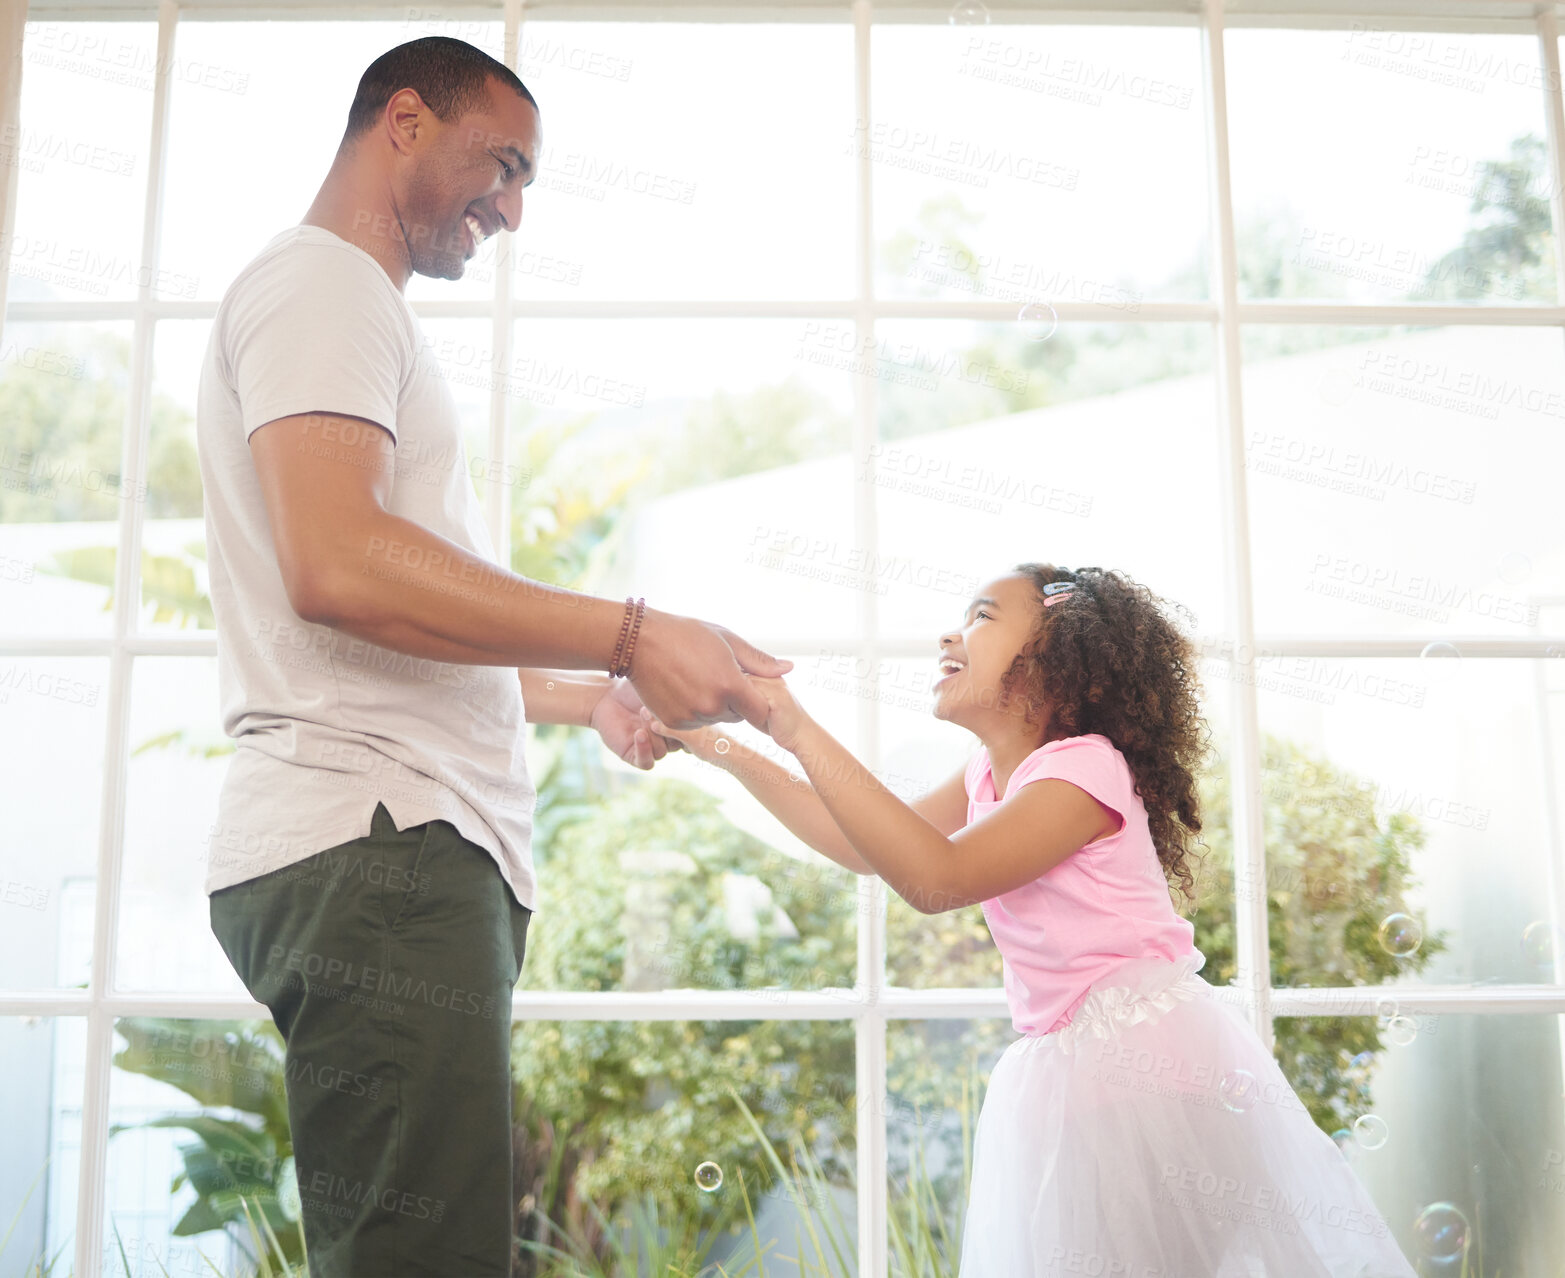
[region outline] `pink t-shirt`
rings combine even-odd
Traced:
[[[1096,733],[1049,741],[1026,757],[1008,780],[1007,798],[1029,782],[1052,777],[1073,783],[1120,815],[1121,829],[1087,844],[1032,882],[980,903],[1002,956],[1006,993],[1017,1032],[1042,1035],[1065,1027],[1093,983],[1126,961],[1156,956],[1172,961],[1194,953],[1192,923],[1176,914],[1128,762],[1107,737]],[[987,747],[980,747],[966,767],[969,825],[1005,801],[997,795]]]

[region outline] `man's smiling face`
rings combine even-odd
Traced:
[[[460,279],[468,260],[483,240],[503,230],[516,231],[523,212],[523,188],[535,180],[542,125],[535,105],[495,78],[488,81],[488,104],[446,124],[425,109],[426,132],[419,139],[400,209],[413,272],[437,278]]]

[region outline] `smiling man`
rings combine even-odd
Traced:
[[[197,421],[224,729],[236,742],[212,830],[206,882],[213,930],[248,990],[270,1010],[285,1043],[284,1075],[305,1236],[314,1278],[507,1275],[512,1253],[510,1006],[536,897],[530,837],[535,798],[523,752],[526,721],[592,726],[623,759],[645,769],[669,747],[640,724],[643,703],[672,728],[746,719],[760,728],[769,709],[746,675],[779,676],[790,668],[715,624],[530,581],[499,566],[476,495],[455,403],[403,293],[411,274],[458,280],[482,239],[520,227],[525,188],[536,176],[542,125],[536,101],[510,70],[464,41],[431,36],[390,49],[363,73],[335,161],[302,222],[275,235],[232,282],[217,310],[200,379]]]

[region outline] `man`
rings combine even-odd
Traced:
[[[197,420],[225,731],[237,740],[213,832],[207,881],[213,929],[249,991],[269,1007],[286,1045],[287,1096],[305,1233],[313,1278],[508,1274],[512,1239],[509,1007],[535,899],[530,839],[534,793],[523,758],[525,720],[593,726],[622,758],[646,769],[670,747],[639,720],[642,704],[672,728],[743,719],[761,727],[768,705],[745,675],[780,676],[790,668],[717,625],[532,582],[498,567],[468,472],[454,400],[434,367],[403,291],[412,272],[456,280],[481,239],[520,227],[525,188],[536,176],[542,122],[534,98],[505,66],[460,40],[429,36],[389,50],[363,73],[336,158],[301,224],[277,234],[233,281],[218,310],[201,376]]]

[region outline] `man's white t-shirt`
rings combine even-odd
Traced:
[[[390,510],[494,564],[495,554],[471,479],[456,406],[405,296],[371,255],[324,228],[300,224],[277,234],[231,283],[217,310],[199,381],[197,430],[224,731],[236,741],[208,848],[207,893],[259,876],[370,833],[376,802],[384,803],[398,828],[442,818],[491,853],[517,901],[532,910],[535,887],[530,838],[536,794],[525,765],[525,714],[516,667],[456,664],[414,657],[299,618],[289,603],[249,443],[252,432],[279,417],[314,411],[363,417],[388,429],[395,441]],[[444,581],[452,594],[474,587],[454,568]],[[321,426],[307,447],[333,448]],[[375,430],[363,421],[347,429]]]

